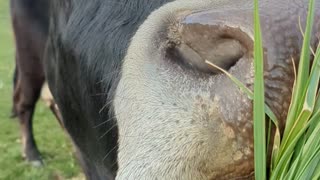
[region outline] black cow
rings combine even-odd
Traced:
[[[23,148],[23,153],[27,160],[31,161],[35,165],[41,165],[42,163],[41,158],[34,139],[32,129],[32,118],[36,103],[40,95],[45,78],[42,59],[45,50],[49,24],[49,1],[45,0],[11,0],[10,3],[12,22],[14,32],[16,48],[16,65],[14,75],[14,84],[13,107],[13,116],[18,116],[20,124]],[[56,108],[53,102],[51,102],[51,108],[56,115],[59,116]]]
[[[45,49],[48,35],[49,19],[49,0],[11,0],[10,2],[12,22],[14,32],[16,47],[16,66],[14,72],[14,76],[13,80],[14,84],[14,91],[13,100],[12,117],[18,117],[20,124],[22,141],[23,155],[33,166],[40,166],[43,164],[42,159],[33,136],[32,119],[36,103],[40,96],[55,115],[62,128],[64,129],[60,112],[48,88],[47,84],[44,84],[45,80],[43,61],[43,56]],[[87,171],[85,162],[78,150],[79,149],[74,145],[75,154],[87,176],[92,177],[91,172]]]
[[[120,180],[135,179],[252,179],[253,168],[252,106],[250,100],[223,74],[207,65],[204,60],[210,61],[229,71],[248,86],[252,87],[253,3],[247,0],[92,0],[53,0],[50,7],[50,21],[49,36],[45,62],[45,69],[50,88],[63,116],[63,123],[83,157],[89,179],[116,179]],[[279,119],[283,122],[289,104],[291,89],[293,82],[292,58],[297,62],[303,38],[299,28],[299,16],[304,26],[308,0],[261,0],[261,15],[265,56],[266,100]],[[319,3],[316,7],[316,20],[320,18]],[[316,21],[315,34],[319,33],[320,22]],[[318,40],[313,36],[312,45],[316,44]]]

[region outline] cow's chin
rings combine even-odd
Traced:
[[[122,76],[117,89],[114,104],[119,130],[119,168],[117,179],[200,179],[243,177],[250,176],[253,169],[253,156],[251,103],[247,96],[240,91],[227,76],[219,72],[211,72],[207,69],[186,60],[175,52],[180,45],[175,43],[179,36],[172,35],[179,27],[176,22],[191,11],[176,11],[175,7],[181,7],[171,4],[169,9],[165,7],[159,10],[149,17],[146,23],[142,25],[133,39],[123,64]],[[228,70],[248,86],[252,83],[252,60],[248,53],[236,61]],[[200,3],[193,5],[186,3],[186,8],[201,6]],[[189,50],[183,49],[182,53],[188,54]]]
[[[118,154],[119,170],[116,179],[217,179],[248,178],[252,177],[253,165],[252,103],[226,75],[199,62],[187,59],[184,55],[198,56],[214,61],[214,57],[208,53],[202,51],[195,55],[193,51],[197,48],[201,48],[201,43],[197,42],[193,45],[194,39],[183,39],[194,26],[188,22],[195,21],[202,25],[198,18],[202,16],[200,10],[205,9],[220,19],[208,22],[198,31],[209,32],[203,39],[199,36],[200,42],[219,33],[219,29],[225,28],[237,31],[239,36],[225,36],[236,49],[229,49],[232,62],[223,67],[251,89],[253,79],[252,38],[252,16],[242,17],[252,13],[252,5],[246,1],[232,1],[232,5],[226,6],[227,1],[219,2],[207,2],[203,1],[195,3],[187,1],[177,1],[167,5],[153,13],[139,29],[133,38],[123,63],[122,76],[116,91],[114,106],[119,129],[119,150]],[[280,76],[280,81],[268,83],[281,90],[269,93],[275,96],[281,91],[290,94],[287,87],[292,82],[287,79],[282,81]],[[284,96],[278,102],[280,111],[287,108],[287,104],[282,104],[289,99]],[[267,59],[270,64],[275,64],[277,60]],[[220,13],[232,12],[233,16]],[[186,34],[182,33],[186,25]],[[220,9],[214,12],[215,7]],[[184,42],[188,48],[183,47]],[[196,36],[202,33],[196,32]]]

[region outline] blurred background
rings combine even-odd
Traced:
[[[56,180],[72,179],[76,180],[84,178],[77,161],[74,156],[72,146],[68,138],[59,125],[49,108],[45,106],[43,101],[38,102],[34,116],[34,133],[37,144],[43,158],[45,165],[42,167],[33,167],[24,160],[21,154],[21,149],[20,132],[18,120],[9,118],[11,113],[12,99],[12,80],[14,65],[14,45],[9,12],[9,0],[1,0],[0,3],[0,180],[17,180],[21,179],[26,180],[58,179]]]

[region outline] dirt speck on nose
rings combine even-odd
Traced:
[[[229,126],[225,125],[225,127],[223,129],[224,133],[227,137],[231,139],[235,138],[235,133],[233,129]]]
[[[243,153],[240,151],[236,151],[233,157],[234,161],[238,161],[242,159],[243,157]]]

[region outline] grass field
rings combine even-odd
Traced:
[[[45,166],[41,168],[34,168],[24,161],[21,155],[21,148],[19,136],[19,128],[17,119],[10,119],[9,117],[12,101],[11,103],[12,91],[12,73],[14,65],[14,47],[11,27],[9,13],[9,0],[1,0],[0,3],[0,179],[11,180],[24,180],[33,179],[37,180],[48,179],[79,179],[81,176],[80,169],[73,155],[71,145],[65,134],[63,132],[49,109],[45,107],[43,103],[38,102],[34,120],[34,134],[45,163]]]

